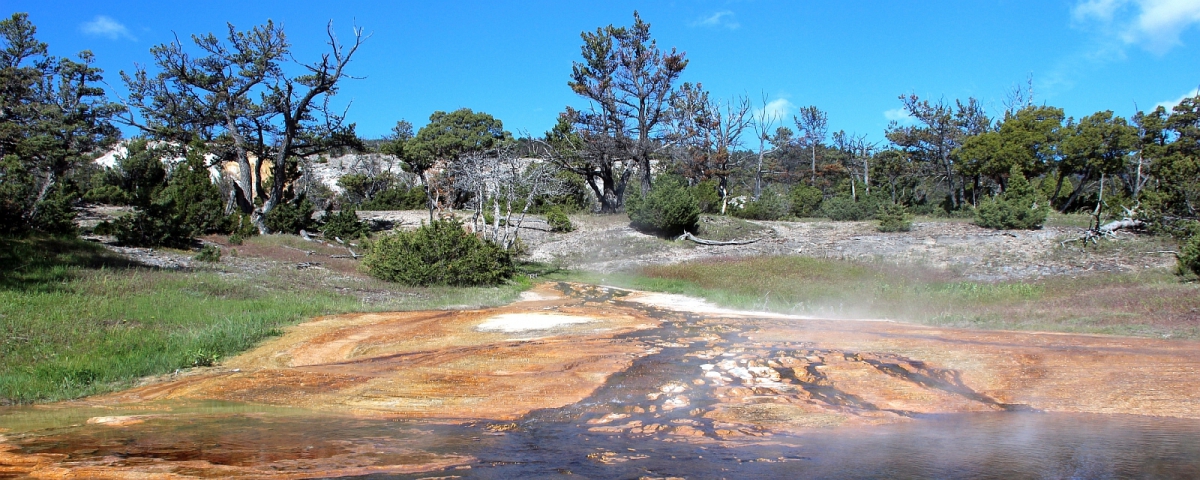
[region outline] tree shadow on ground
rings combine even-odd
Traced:
[[[74,276],[82,269],[98,270],[109,269],[154,268],[110,251],[98,244],[72,237],[32,235],[17,237],[0,237],[0,291],[48,292],[61,291]]]

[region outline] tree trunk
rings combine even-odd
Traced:
[[[434,222],[434,204],[433,193],[431,190],[426,171],[421,169],[418,173],[423,185],[423,190],[427,200],[427,207],[429,214],[430,222]]]
[[[718,192],[721,199],[721,206],[720,211],[721,215],[725,215],[727,211],[728,201],[727,177],[720,177],[720,182],[718,186]]]
[[[763,166],[765,154],[765,140],[760,137],[760,146],[758,152],[757,165],[755,173],[755,182],[753,194],[753,198],[756,200],[760,197],[762,189],[763,177]]]
[[[1142,151],[1139,151],[1137,155],[1138,162],[1137,167],[1137,176],[1132,195],[1132,198],[1137,202],[1141,189],[1144,184],[1143,177],[1143,156]]]
[[[40,189],[38,194],[31,206],[28,218],[31,222],[37,215],[39,206],[45,199],[47,197],[50,190],[56,182],[54,174],[50,173],[46,181]]]
[[[869,165],[869,160],[865,155],[863,158],[864,171],[864,175],[863,175],[866,192],[869,197],[870,194],[870,188]]]
[[[250,205],[251,210],[247,211],[244,210],[243,213],[249,213],[253,210],[254,200],[258,192],[256,182],[252,174],[252,168],[250,164],[247,151],[245,147],[245,140],[238,130],[231,114],[226,111],[226,127],[231,133],[234,139],[234,144],[236,155],[236,160],[239,172],[235,182],[240,188],[243,198],[237,202],[240,205]]]
[[[500,225],[501,211],[498,197],[493,197],[493,208],[492,241],[498,241],[500,237]]]
[[[649,159],[647,158],[640,161],[641,177],[641,193],[643,197],[648,195],[652,187],[652,177],[650,163]]]
[[[814,144],[812,149],[811,166],[811,185],[816,186],[815,182],[816,172],[816,145]]]
[[[1057,178],[1056,186],[1051,198],[1047,200],[1052,205],[1054,204],[1054,200],[1057,199],[1060,193],[1065,177],[1064,173],[1060,171]],[[1066,208],[1065,204],[1058,207],[1060,211]]]
[[[1092,171],[1093,170],[1089,167],[1081,178],[1079,183],[1064,204],[1061,211],[1066,212],[1073,204],[1075,202],[1090,178]]]

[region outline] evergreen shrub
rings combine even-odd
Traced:
[[[383,236],[373,243],[363,260],[363,264],[371,275],[381,279],[411,286],[426,286],[439,285],[462,286],[495,285],[510,279],[515,273],[511,254],[499,246],[465,231],[459,221],[452,219],[444,219],[425,224],[413,231],[401,231]]]
[[[876,218],[880,223],[877,229],[882,232],[902,232],[910,231],[912,227],[912,218],[905,206],[898,204],[886,203],[877,208]]]
[[[156,187],[152,181],[141,182],[143,175],[134,176],[142,185],[129,191],[136,207],[136,213],[121,218],[113,223],[112,230],[121,244],[150,247],[164,246],[178,248],[188,248],[197,235],[227,229],[220,190],[212,182],[200,152],[193,149],[188,155],[185,162],[176,167],[167,180],[165,186]],[[142,164],[148,164],[149,160],[142,159]],[[125,161],[123,167],[133,161]]]
[[[370,230],[367,224],[359,219],[354,206],[349,206],[341,209],[338,213],[327,215],[327,220],[321,228],[322,233],[326,239],[340,238],[344,240],[350,240],[365,237],[369,234]]]
[[[112,230],[120,244],[127,245],[149,247],[156,247],[189,248],[192,240],[191,231],[174,222],[174,205],[168,202],[152,204],[129,215],[123,216],[112,223]]]
[[[241,245],[245,239],[259,234],[259,231],[252,221],[249,215],[236,211],[225,218],[223,227],[224,231],[230,233],[229,242],[234,245]]]
[[[680,235],[685,231],[694,231],[699,219],[700,210],[698,202],[692,190],[686,186],[682,180],[676,177],[665,176],[658,179],[648,195],[643,197],[635,185],[626,198],[625,206],[634,228],[640,230],[668,236]]]
[[[221,251],[217,246],[211,245],[204,245],[199,251],[197,255],[193,257],[196,261],[208,262],[212,263],[219,262],[221,257]]]
[[[1200,222],[1189,222],[1189,224],[1183,229],[1190,231],[1191,235],[1185,238],[1180,247],[1177,264],[1177,270],[1180,275],[1193,278],[1200,276]]]
[[[999,196],[983,200],[976,212],[976,224],[982,227],[996,229],[1039,229],[1044,224],[1050,209],[1049,204],[1026,179],[1018,166],[1012,166],[1007,189]]]
[[[758,199],[750,200],[741,208],[732,210],[733,216],[744,219],[761,220],[778,220],[788,215],[790,211],[790,205],[787,198],[773,189],[767,189],[762,192]]]
[[[701,213],[719,213],[721,208],[721,200],[718,181],[715,179],[709,179],[698,183],[692,188],[693,193],[697,200]]]
[[[1180,274],[1194,276],[1200,276],[1200,235],[1196,235],[1187,240],[1182,246],[1178,261],[1178,270]]]
[[[822,201],[820,205],[820,211],[822,215],[836,221],[861,221],[870,219],[874,217],[876,213],[876,203],[864,197],[857,202],[851,196],[837,196]]]
[[[279,203],[265,215],[264,223],[271,232],[294,234],[298,234],[300,230],[312,229],[314,222],[312,218],[315,209],[314,205],[306,199],[302,198],[296,201]]]
[[[790,203],[790,213],[794,216],[799,218],[812,217],[818,214],[823,198],[823,194],[821,190],[813,186],[800,183],[795,185],[789,190],[788,195]]]
[[[87,191],[82,199],[89,203],[111,205],[126,205],[131,202],[127,193],[119,187],[115,185],[101,185]]]
[[[546,219],[552,231],[563,233],[573,231],[575,228],[561,206],[555,205],[547,208],[546,215]]]
[[[359,207],[364,210],[376,211],[381,210],[418,210],[427,208],[426,197],[422,187],[417,186],[409,188],[399,185],[393,187],[375,194],[372,198],[361,203]]]

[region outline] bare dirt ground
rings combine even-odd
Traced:
[[[803,255],[808,257],[890,262],[948,269],[971,279],[988,281],[1060,275],[1077,275],[1092,272],[1129,272],[1152,268],[1170,268],[1176,261],[1157,240],[1123,232],[1099,245],[1084,248],[1077,242],[1062,246],[1061,241],[1077,238],[1084,229],[1077,227],[1051,226],[1031,231],[998,231],[981,228],[963,220],[917,221],[910,232],[884,233],[876,231],[875,222],[836,222],[824,220],[793,222],[747,221],[715,216],[702,216],[699,237],[718,236],[717,240],[759,240],[747,245],[706,246],[684,241],[666,240],[634,230],[625,215],[581,215],[571,216],[577,230],[567,233],[552,233],[543,219],[534,215],[524,222],[520,235],[530,251],[528,259],[578,269],[601,272],[626,271],[653,264],[667,264],[708,258],[768,255]],[[360,212],[364,218],[394,221],[399,228],[412,228],[428,217],[426,212]]]
[[[626,215],[572,214],[574,232],[553,233],[541,215],[526,216],[519,235],[527,250],[527,259],[574,269],[599,272],[633,271],[642,266],[717,258],[769,255],[798,255],[819,258],[876,261],[949,270],[970,280],[996,281],[1103,272],[1134,272],[1147,269],[1172,268],[1176,258],[1169,252],[1175,248],[1164,240],[1118,231],[1114,239],[1102,239],[1099,245],[1086,247],[1078,242],[1061,243],[1080,236],[1082,227],[1048,226],[1039,230],[997,231],[978,227],[964,220],[941,219],[915,222],[910,232],[878,233],[873,222],[837,222],[821,220],[794,222],[751,221],[715,216],[702,216],[699,237],[721,240],[757,240],[745,245],[706,246],[690,242],[664,239],[632,229]],[[228,245],[223,237],[213,236],[202,240],[242,252],[246,259],[232,261],[244,264],[260,257],[286,263],[320,262],[321,267],[352,275],[357,271],[354,259],[329,259],[330,255],[346,255],[345,247],[330,243],[297,249],[280,258],[279,249],[258,249]],[[389,229],[412,229],[429,220],[427,211],[359,211],[360,217]],[[167,268],[187,268],[195,265],[188,255],[164,250],[109,247],[149,265]],[[126,211],[103,207],[86,211],[84,223],[93,224]],[[468,220],[467,214],[458,211],[459,219]],[[308,258],[315,254],[324,260]]]

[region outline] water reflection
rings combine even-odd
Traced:
[[[471,470],[452,472],[465,478],[624,478],[659,477],[712,478],[997,478],[1101,479],[1108,478],[1200,478],[1200,421],[1135,416],[1004,412],[975,414],[923,416],[905,424],[830,430],[796,436],[777,436],[768,444],[737,446],[715,443],[701,444],[590,435],[565,425],[530,425],[522,432],[510,435],[502,443],[475,453],[480,459]],[[420,478],[416,476],[388,477],[378,476],[369,478]]]
[[[797,435],[779,435],[753,442],[698,441],[668,436],[599,434],[589,431],[579,410],[542,411],[514,424],[455,424],[363,418],[223,402],[162,406],[161,413],[123,411],[114,413],[138,415],[139,421],[120,426],[90,423],[81,417],[101,410],[29,408],[0,416],[9,443],[25,454],[59,455],[61,465],[127,467],[132,471],[188,474],[188,465],[207,464],[193,473],[283,476],[298,478],[352,477],[359,478],[420,478],[443,476],[490,479],[513,478],[998,478],[1102,479],[1107,478],[1200,478],[1200,421],[1125,415],[1055,414],[1008,412],[917,416],[910,422],[890,425],[820,429]],[[168,470],[153,469],[173,462]]]

